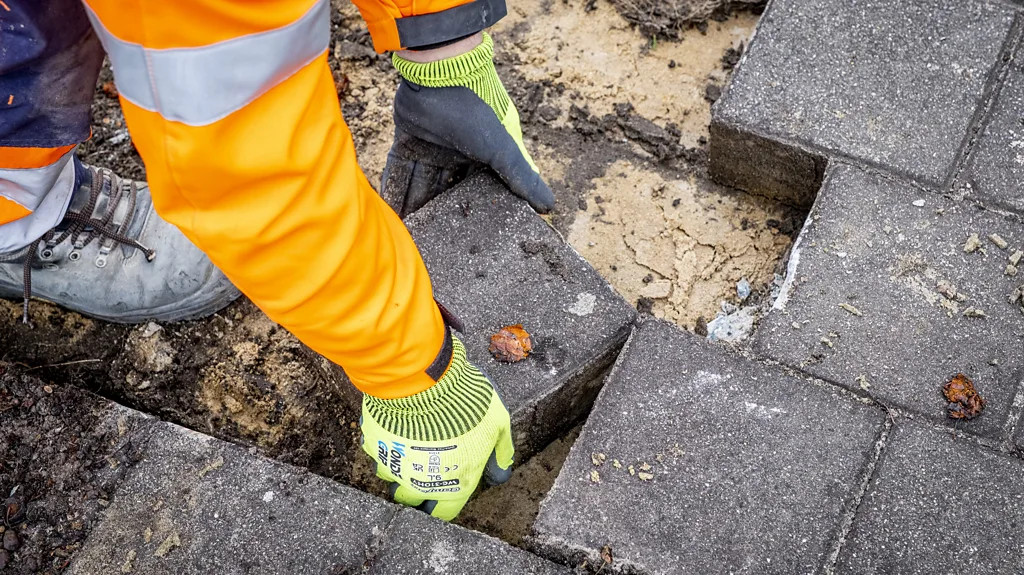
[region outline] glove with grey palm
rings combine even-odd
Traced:
[[[555,199],[523,143],[519,114],[498,76],[493,61],[493,40],[484,32],[482,43],[464,54],[432,62],[418,63],[393,54],[393,63],[403,78],[394,99],[395,139],[383,175],[382,194],[402,217],[413,211],[480,165],[491,167],[515,195],[525,199],[537,212],[546,213],[553,208]]]

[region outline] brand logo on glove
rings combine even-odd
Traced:
[[[404,451],[405,447],[403,444],[393,441],[392,444],[390,456],[390,472],[397,478],[401,478],[401,459],[405,455]]]

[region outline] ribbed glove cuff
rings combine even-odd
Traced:
[[[453,336],[452,360],[448,368],[434,386],[412,396],[394,399],[382,399],[364,394],[364,406],[381,427],[393,434],[416,441],[442,441],[461,436],[479,424],[487,412],[495,392],[491,384],[483,374],[467,360],[464,346],[460,340]]]
[[[472,50],[461,55],[429,63],[418,63],[401,58],[396,52],[392,57],[393,64],[403,78],[411,83],[430,88],[459,87],[469,88],[494,110],[500,120],[503,121],[510,105],[511,101],[497,74],[493,61],[494,48],[492,39],[485,31],[482,43]]]

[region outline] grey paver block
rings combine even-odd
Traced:
[[[464,338],[470,357],[495,380],[512,414],[517,447],[523,455],[543,447],[585,414],[597,393],[602,375],[627,337],[636,313],[578,253],[566,244],[556,231],[493,177],[479,174],[435,199],[405,220],[430,271],[437,297],[466,323]],[[529,359],[513,364],[496,362],[488,353],[489,337],[504,325],[521,324],[532,334],[536,352]]]
[[[755,348],[761,353],[861,393],[863,381],[869,385],[868,392],[881,401],[946,421],[946,404],[940,389],[954,375],[961,372],[972,378],[988,404],[982,417],[958,424],[960,429],[1000,438],[1018,385],[1024,378],[1024,317],[1019,306],[1009,304],[1009,295],[1024,282],[1024,272],[1012,278],[1004,274],[1010,253],[1024,247],[1024,226],[1020,222],[958,202],[839,163],[832,169],[793,251],[783,292],[755,334]],[[982,246],[972,253],[964,253],[966,241],[972,233],[978,234]],[[987,237],[996,233],[1009,244],[1002,250]],[[987,317],[964,317],[969,308],[981,309]],[[839,305],[850,305],[860,316]]]
[[[863,501],[839,560],[837,572],[843,574],[874,575],[931,575],[939,573],[978,574],[1024,573],[1024,492],[1021,488],[1024,465],[1020,460],[983,449],[973,441],[953,438],[949,433],[908,422],[895,426]]]
[[[941,185],[952,171],[1012,26],[1015,13],[1009,6],[977,0],[774,0],[762,18],[756,36],[713,115],[711,146],[711,174],[725,183],[795,203],[809,204],[816,186],[807,179],[820,173],[820,154],[854,157],[876,165],[884,165],[928,184]]]
[[[967,176],[971,195],[988,205],[1024,212],[1024,196],[1021,192],[1021,184],[1024,180],[1024,48],[1020,48],[1008,67],[1006,81],[995,104],[992,116],[973,150]]]
[[[379,546],[379,551],[372,561],[367,575],[412,575],[417,574],[454,575],[507,574],[554,575],[569,575],[572,571],[486,535],[437,520],[419,511],[404,509],[397,515]]]
[[[113,495],[113,503],[77,555],[70,572],[77,574],[116,573],[124,572],[154,574],[337,573],[362,566],[368,545],[394,515],[396,508],[382,500],[290,466],[252,454],[248,450],[170,424],[156,423],[151,431],[143,459],[129,473]]]
[[[884,421],[881,410],[864,404],[832,387],[790,377],[783,370],[745,359],[724,347],[710,344],[665,322],[650,320],[637,327],[611,374],[580,436],[537,518],[534,542],[542,553],[567,562],[586,557],[600,565],[599,549],[611,545],[616,571],[634,573],[809,573],[816,570],[826,556],[843,510],[850,505]]]

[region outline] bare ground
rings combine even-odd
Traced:
[[[494,32],[499,70],[521,113],[528,144],[559,202],[549,220],[632,304],[644,297],[654,313],[692,329],[698,318],[711,319],[723,300],[735,301],[735,283],[743,277],[763,291],[804,215],[780,205],[717,186],[706,177],[706,145],[711,105],[756,22],[755,15],[742,12],[684,33],[681,42],[654,41],[627,22],[604,0],[517,0]],[[358,447],[358,397],[339,370],[306,348],[244,300],[204,322],[126,327],[103,324],[37,301],[32,307],[33,331],[19,324],[20,305],[0,300],[0,360],[21,364],[43,381],[68,382],[205,433],[258,446],[264,453],[372,492],[382,493]],[[391,100],[398,79],[386,57],[374,54],[357,12],[349,3],[337,1],[330,54],[344,114],[355,137],[358,157],[372,183],[379,181],[392,135]],[[571,434],[521,467],[507,486],[482,493],[459,519],[462,523],[519,544],[573,441]],[[141,179],[145,172],[127,134],[107,70],[97,91],[93,138],[80,149],[84,159]],[[0,492],[11,489],[8,481],[0,481]]]

